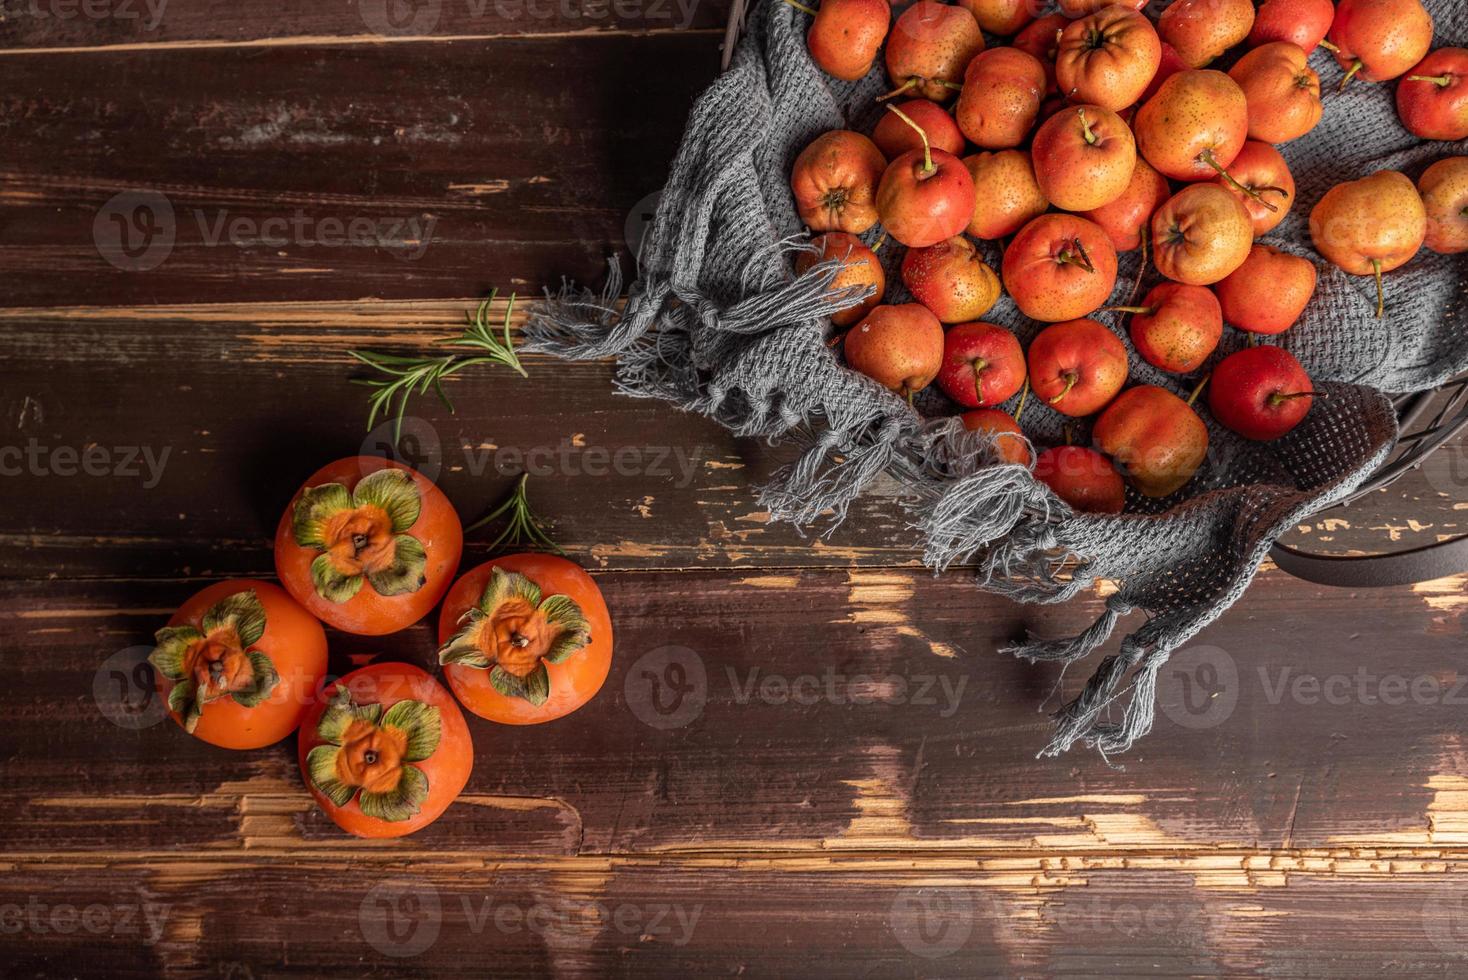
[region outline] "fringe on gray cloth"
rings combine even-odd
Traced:
[[[1107,755],[1123,752],[1151,729],[1157,672],[1169,656],[1240,598],[1277,536],[1351,492],[1386,459],[1397,439],[1396,417],[1387,395],[1431,388],[1468,369],[1464,263],[1425,251],[1386,279],[1388,317],[1376,320],[1372,280],[1347,276],[1312,252],[1307,226],[1309,210],[1331,185],[1387,167],[1415,178],[1435,159],[1468,152],[1468,144],[1421,144],[1396,121],[1392,84],[1353,83],[1343,94],[1334,91],[1343,73],[1322,48],[1310,58],[1326,89],[1324,121],[1310,134],[1281,147],[1298,184],[1290,216],[1265,241],[1317,263],[1318,293],[1300,323],[1276,340],[1297,356],[1325,394],[1290,436],[1270,444],[1248,443],[1218,426],[1206,415],[1212,445],[1203,469],[1180,493],[1159,502],[1129,492],[1126,515],[1074,514],[1023,467],[998,460],[985,436],[964,431],[951,402],[925,394],[922,415],[897,396],[845,367],[825,343],[831,313],[860,301],[861,292],[829,290],[838,265],[825,261],[796,277],[790,258],[806,243],[787,183],[794,157],[818,134],[838,127],[869,131],[881,110],[873,98],[887,88],[880,62],[867,77],[851,84],[834,80],[812,65],[804,41],[809,18],[778,0],[759,0],[731,65],[696,104],[642,251],[625,310],[614,307],[624,283],[615,263],[600,294],[567,285],[530,316],[528,347],[572,359],[618,358],[617,388],[628,396],[657,398],[717,420],[739,435],[802,443],[800,455],[760,490],[773,520],[836,525],[872,478],[887,471],[905,488],[915,541],[934,570],[973,562],[980,587],[1026,602],[1064,603],[1104,578],[1118,586],[1095,623],[1074,637],[1033,638],[1008,650],[1015,656],[1067,666],[1095,654],[1133,609],[1149,616],[1097,665],[1080,693],[1060,709],[1045,754],[1061,754],[1079,741]],[[1032,400],[1021,421],[1036,445],[1057,444],[1067,424],[1085,441],[1085,425]],[[1438,28],[1434,47],[1468,41],[1468,7],[1459,0],[1426,0]],[[1122,256],[1115,302],[1160,278],[1133,252]],[[1130,384],[1157,384],[1184,396],[1197,380],[1160,373],[1132,354]],[[1026,343],[1043,325],[1025,319],[1006,296],[984,319],[1009,327]],[[905,300],[896,266],[902,249],[887,248],[888,301]],[[1211,365],[1244,343],[1243,333],[1229,330]],[[1120,314],[1093,315],[1124,336]],[[998,243],[979,243],[997,270]]]

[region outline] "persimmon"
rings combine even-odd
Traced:
[[[322,625],[278,586],[259,580],[237,579],[213,584],[186,600],[156,637],[157,645],[148,659],[156,671],[158,692],[165,698],[171,716],[189,733],[214,745],[234,749],[254,749],[274,744],[296,730],[327,667],[327,645]]]
[[[275,539],[275,561],[278,577],[293,597],[321,620],[343,631],[364,635],[382,635],[400,630],[423,618],[440,600],[456,573],[462,550],[462,526],[454,507],[432,481],[407,466],[380,458],[363,456],[341,459],[320,469],[298,490],[282,516]]]
[[[473,744],[464,718],[455,701],[437,681],[416,666],[398,663],[380,663],[361,668],[324,687],[302,721],[297,757],[306,784],[322,810],[342,829],[361,838],[402,837],[434,822],[461,793],[473,768]]]
[[[598,586],[582,568],[567,559],[545,554],[525,553],[494,559],[468,572],[455,583],[445,600],[439,622],[439,659],[451,689],[465,708],[484,719],[507,724],[534,724],[553,720],[576,711],[598,693],[609,673],[613,644],[610,615]]]

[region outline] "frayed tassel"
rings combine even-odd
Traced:
[[[1033,662],[1042,661],[1069,664],[1085,657],[1106,642],[1114,630],[1119,618],[1131,612],[1133,607],[1119,598],[1119,593],[1107,599],[1105,612],[1089,627],[1081,633],[1073,637],[1050,640],[1031,640],[1026,643],[1000,648],[1002,652]]]
[[[1127,639],[1118,655],[1106,658],[1089,681],[1081,694],[1058,713],[1056,733],[1040,755],[1053,757],[1069,750],[1077,740],[1097,749],[1103,756],[1124,752],[1150,731],[1155,716],[1156,676],[1171,651],[1165,648],[1155,648],[1144,654],[1144,647]],[[1130,686],[1131,696],[1120,723],[1098,721],[1100,716],[1119,696],[1118,687],[1128,672],[1140,663]]]
[[[679,290],[679,298],[694,309],[706,327],[728,333],[752,335],[777,327],[821,319],[856,305],[875,293],[875,285],[850,286],[833,289],[832,284],[843,265],[838,259],[830,259],[817,264],[793,280],[777,288],[759,291],[723,309],[701,297]]]
[[[1054,603],[1067,601],[1090,587],[1094,581],[1089,562],[1082,559],[1074,546],[1062,539],[1059,526],[1049,521],[1020,522],[1004,540],[995,545],[980,562],[978,572],[981,586],[987,590],[1021,602]]]
[[[907,432],[908,426],[895,419],[884,424],[867,445],[844,452],[845,458],[836,463],[830,460],[836,435],[828,429],[814,448],[807,450],[795,464],[776,473],[770,483],[760,489],[759,502],[771,515],[771,520],[787,520],[799,526],[809,524],[830,511],[829,533],[844,520],[850,503],[873,478],[892,464],[897,452],[897,443]]]
[[[619,313],[614,305],[622,290],[623,280],[619,263],[610,259],[607,280],[600,294],[565,281],[557,294],[547,291],[544,301],[527,316],[523,350],[546,353],[573,360],[595,360],[617,355],[635,344],[652,328],[671,295],[671,285],[664,279],[656,279],[644,284],[636,284],[624,310]]]
[[[921,516],[914,526],[923,534],[926,543],[923,560],[939,574],[952,564],[968,560],[985,547],[1005,536],[1034,508],[1047,509],[1047,494],[1025,467],[1012,464],[993,464],[948,484],[936,501],[919,507]]]

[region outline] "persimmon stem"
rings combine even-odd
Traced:
[[[901,85],[897,88],[883,95],[877,97],[876,101],[883,102],[896,97],[908,91],[920,83],[921,79],[917,76],[911,76]]]
[[[1256,201],[1271,212],[1278,212],[1278,207],[1264,200],[1260,192],[1241,183],[1230,174],[1225,167],[1219,164],[1210,147],[1203,150],[1199,155],[1199,160],[1216,171],[1225,181],[1232,188]]]
[[[1027,398],[1030,388],[1027,376],[1023,383],[1019,402],[1014,415],[1015,422],[1019,423],[1027,402]]]
[[[1372,263],[1377,295],[1377,301],[1375,317],[1380,320],[1384,314],[1384,289],[1383,285],[1381,261],[1373,258]]]
[[[784,0],[785,3],[791,7],[814,17],[817,13],[816,10],[794,0]]]
[[[1196,401],[1201,394],[1211,377],[1211,372],[1203,377],[1201,381],[1194,388],[1185,403],[1191,407]]]
[[[918,133],[922,141],[924,152],[924,167],[923,171],[924,175],[933,173],[936,169],[932,161],[931,150],[928,138],[924,129],[912,119],[895,106],[889,104],[885,107]]]
[[[1047,404],[1055,405],[1072,390],[1079,380],[1079,375],[1075,372],[1067,372],[1061,376],[1065,379],[1065,385],[1061,392],[1052,398],[1047,400]]]
[[[1452,83],[1453,79],[1452,75],[1430,76],[1411,75],[1406,78],[1410,81],[1430,82],[1440,87],[1446,87]]]
[[[1353,64],[1341,81],[1338,91],[1343,92],[1352,78],[1365,66],[1360,58],[1354,60]]]

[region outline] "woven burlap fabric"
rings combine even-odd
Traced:
[[[801,455],[761,490],[772,518],[802,525],[844,519],[849,502],[883,471],[896,479],[911,509],[914,540],[934,569],[974,562],[980,586],[1029,602],[1064,602],[1104,577],[1117,585],[1100,620],[1078,636],[1026,642],[1012,653],[1070,665],[1105,643],[1121,615],[1140,608],[1148,618],[1097,664],[1085,687],[1059,713],[1048,753],[1063,751],[1079,740],[1108,753],[1123,751],[1151,727],[1156,673],[1168,656],[1238,599],[1278,535],[1351,492],[1386,459],[1396,440],[1396,419],[1387,395],[1431,388],[1468,368],[1464,261],[1425,251],[1386,279],[1388,316],[1376,319],[1373,281],[1345,275],[1313,253],[1306,228],[1308,212],[1331,185],[1389,167],[1415,177],[1436,158],[1468,152],[1468,144],[1421,144],[1398,124],[1391,85],[1356,82],[1336,94],[1342,72],[1322,49],[1311,57],[1326,90],[1324,120],[1311,134],[1281,147],[1297,181],[1297,198],[1285,222],[1265,241],[1314,260],[1321,275],[1317,294],[1300,323],[1276,340],[1296,355],[1324,393],[1299,428],[1273,444],[1248,443],[1211,422],[1209,458],[1196,478],[1174,497],[1158,501],[1130,495],[1125,516],[1075,515],[1022,467],[995,463],[990,445],[955,422],[956,407],[933,388],[920,395],[915,407],[845,367],[826,345],[829,313],[857,298],[828,290],[835,267],[825,263],[797,279],[790,260],[804,240],[787,181],[795,157],[812,139],[831,128],[869,130],[883,110],[873,100],[888,84],[880,65],[858,83],[836,82],[813,65],[803,42],[809,18],[778,0],[758,0],[731,66],[695,105],[622,312],[613,307],[623,283],[615,267],[600,296],[567,288],[531,317],[531,346],[575,359],[618,357],[618,387],[629,396],[658,398],[717,419],[737,433],[799,443]],[[1088,438],[1084,426],[1033,403],[1021,420],[1036,444]],[[1434,47],[1468,41],[1468,7],[1459,0],[1428,0],[1438,27]],[[1115,304],[1159,279],[1135,252],[1122,256]],[[1132,354],[1130,384],[1153,383],[1184,395],[1195,381],[1161,373]],[[1011,328],[1026,342],[1045,325],[1026,320],[1006,297],[984,318]],[[887,247],[889,301],[905,301],[897,271],[901,249]],[[1242,332],[1228,330],[1215,361],[1244,343]],[[992,266],[999,266],[999,245],[983,243]],[[1100,315],[1119,335],[1126,335],[1120,317]]]

